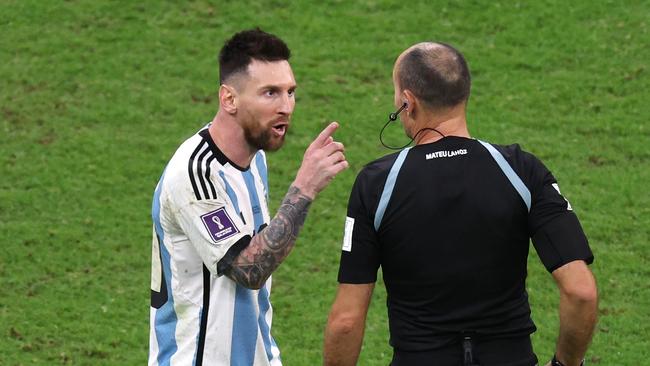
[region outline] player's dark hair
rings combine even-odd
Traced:
[[[290,51],[284,41],[272,34],[263,31],[259,28],[245,30],[235,34],[225,44],[221,50],[219,55],[220,83],[223,83],[234,74],[245,71],[253,59],[268,62],[286,60],[290,59]]]
[[[443,43],[436,43],[439,47],[416,47],[404,55],[398,66],[397,75],[399,86],[402,90],[408,89],[419,99],[433,109],[452,107],[464,102],[469,98],[471,83],[470,73],[466,62],[462,54],[451,46]]]

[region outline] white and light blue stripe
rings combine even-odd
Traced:
[[[407,155],[411,147],[405,149],[400,152],[389,173],[375,214],[374,225],[375,230],[378,231],[380,226],[386,209],[392,195],[393,190],[396,182],[397,177]]]
[[[261,334],[267,357],[270,361],[273,357],[272,349],[277,346],[270,333],[270,327],[266,320],[266,315],[270,308],[269,292],[265,284],[259,291],[255,300],[254,291],[237,284],[236,287],[231,349],[231,366],[248,366],[254,364],[255,351],[257,342],[258,332]],[[256,233],[259,232],[260,227],[265,224],[263,210],[255,183],[255,177],[250,169],[241,173],[246,187],[250,204],[253,211],[253,223]],[[263,157],[259,152],[256,158],[256,165],[266,192],[268,192],[268,183],[266,179],[266,167],[263,161]],[[226,191],[235,208],[239,213],[239,204],[236,194],[224,174],[220,172],[221,177],[225,184]],[[259,314],[257,314],[258,307],[259,305]]]
[[[269,190],[268,181],[268,173],[263,153],[261,150],[255,155],[256,166],[263,183],[267,200],[268,201]]]
[[[496,162],[508,179],[512,185],[521,197],[526,205],[528,211],[530,211],[531,205],[531,194],[529,190],[526,186],[521,179],[512,168],[503,155],[495,148],[489,143],[480,140],[476,140],[486,148]]]
[[[177,347],[175,333],[178,319],[174,307],[173,296],[171,282],[172,277],[170,267],[170,255],[165,246],[164,241],[164,231],[162,227],[160,216],[160,197],[161,189],[164,178],[164,172],[154,193],[152,208],[152,216],[156,233],[159,239],[159,247],[161,252],[162,262],[161,264],[164,272],[168,298],[166,303],[156,311],[155,318],[155,332],[158,345],[158,350],[157,361],[160,366],[165,366],[170,365],[171,358],[177,351]]]

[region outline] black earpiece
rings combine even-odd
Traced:
[[[411,139],[408,143],[401,147],[389,146],[384,143],[382,136],[385,129],[391,122],[396,121],[397,117],[402,111],[408,107],[408,102],[404,101],[403,105],[395,112],[389,114],[389,119],[384,125],[380,131],[379,135],[379,139],[382,145],[387,148],[393,150],[400,150],[406,147],[411,144],[420,133],[426,131],[433,131],[437,133],[444,138],[446,136],[434,128],[425,127],[420,129]]]
[[[402,106],[395,112],[389,114],[389,121],[396,121],[396,120],[398,116],[408,105],[407,101],[406,103],[405,101]]]

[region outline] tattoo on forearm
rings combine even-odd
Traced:
[[[268,226],[252,238],[250,243],[235,259],[229,268],[225,271],[226,275],[238,283],[249,288],[261,288],[271,274],[289,254],[305,221],[309,207],[312,201],[309,197],[302,194],[298,188],[291,185],[276,215],[270,222]]]

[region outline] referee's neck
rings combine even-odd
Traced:
[[[418,127],[415,131],[422,129],[429,129],[422,132],[415,141],[416,145],[431,143],[442,139],[443,137],[452,136],[471,138],[467,126],[465,115],[463,109],[463,113],[439,116],[436,117],[434,114],[429,114],[425,116],[422,116],[423,123],[419,123]]]

